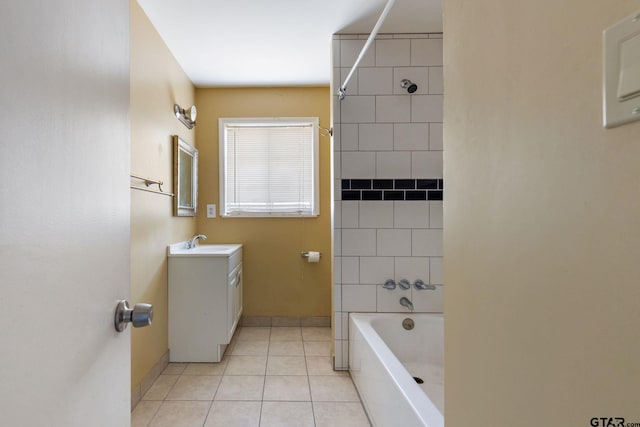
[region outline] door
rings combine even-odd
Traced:
[[[116,333],[112,322],[116,302],[129,296],[129,67],[128,0],[61,0],[54,2],[27,0],[3,2],[0,10],[0,96],[2,100],[0,164],[0,424],[10,426],[128,426],[130,406],[130,333]]]

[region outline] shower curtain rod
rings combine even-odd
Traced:
[[[371,44],[377,35],[383,23],[391,8],[395,2],[395,0],[389,0],[382,12],[378,20],[368,38],[345,80],[339,89],[338,94],[340,100],[344,99],[346,93],[347,85],[353,74],[357,68],[360,62],[363,58]]]

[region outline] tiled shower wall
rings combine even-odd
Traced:
[[[341,102],[335,94],[365,43],[367,35],[336,35],[333,41],[333,105],[335,198],[334,217],[335,267],[333,308],[335,331],[335,369],[348,369],[348,312],[409,312],[398,302],[404,295],[413,302],[415,312],[442,312],[442,217],[444,185],[442,178],[442,113],[443,91],[442,66],[442,34],[386,34],[376,38],[347,87],[347,96]],[[436,290],[399,289],[387,290],[380,286],[388,279],[406,279],[413,283],[418,279],[436,286]],[[403,78],[418,84],[418,90],[411,95],[399,85]]]

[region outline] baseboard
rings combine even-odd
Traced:
[[[255,327],[289,327],[293,326],[312,327],[331,327],[331,316],[307,316],[299,317],[277,316],[270,317],[268,316],[241,316],[240,325],[246,327],[250,326]]]
[[[142,398],[158,377],[165,369],[169,363],[169,349],[167,351],[145,376],[143,378],[140,384],[133,389],[131,393],[131,411],[133,411]]]

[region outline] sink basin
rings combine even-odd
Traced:
[[[168,246],[168,257],[187,257],[218,256],[228,256],[241,248],[242,244],[204,244],[188,249],[186,247],[186,242],[181,242]]]

